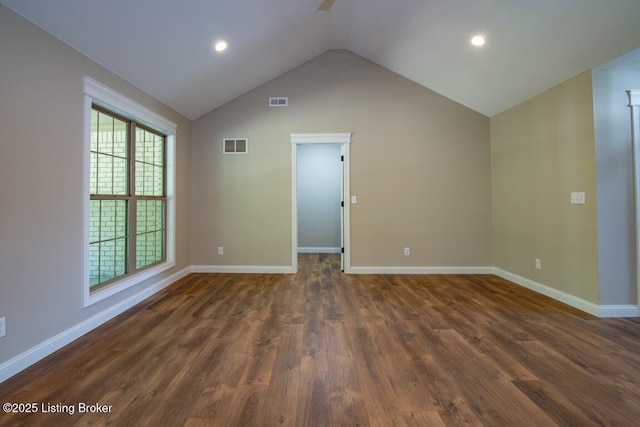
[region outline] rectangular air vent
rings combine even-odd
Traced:
[[[270,97],[269,100],[269,106],[272,107],[287,107],[288,105],[288,98],[286,97]]]
[[[248,138],[225,138],[223,141],[223,152],[226,154],[244,154],[248,153]]]

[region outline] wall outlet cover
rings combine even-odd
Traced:
[[[584,204],[586,203],[586,199],[585,192],[571,192],[571,204]]]

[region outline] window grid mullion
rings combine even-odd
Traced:
[[[162,182],[163,190],[163,194],[162,192],[164,202],[162,231],[162,254],[163,258],[167,256],[167,237],[166,233],[167,227],[168,203],[167,190],[167,146],[166,142],[167,140],[166,136],[163,136],[162,147],[163,145],[163,184]]]
[[[100,146],[101,139],[100,124],[101,114],[98,112],[96,115],[96,143],[95,156],[96,168],[99,169],[98,164],[99,160]],[[98,172],[96,169],[95,175],[95,192],[99,194],[100,177]]]
[[[115,142],[116,138],[115,133],[115,119],[112,118],[111,123],[111,130],[110,134],[111,136],[111,145],[110,150],[112,155],[111,158],[111,193],[115,194],[115,189],[116,181],[115,176],[116,172],[115,163],[116,165],[115,156]],[[113,261],[111,266],[112,268],[112,277],[116,277],[117,267],[117,242],[115,239],[112,244],[112,251]],[[113,207],[114,211],[114,236],[116,227],[115,225],[115,221],[117,221],[117,207],[118,205],[116,201]]]
[[[101,239],[102,237],[102,199],[98,203],[98,238],[96,243],[93,243],[98,247],[97,255],[97,283],[102,283],[102,253],[101,249],[102,243]],[[101,134],[101,114],[97,113],[96,116],[96,126],[95,130],[96,134],[96,165],[98,164],[99,158],[98,154],[100,150]],[[100,174],[96,171],[95,176],[95,189],[96,193],[99,193]]]
[[[136,126],[135,122],[130,122],[129,129],[128,154],[129,152],[128,185],[129,199],[128,232],[129,236],[128,243],[127,272],[133,272],[137,270],[136,258],[137,230],[137,208],[136,185],[135,175],[136,147]]]
[[[98,249],[98,283],[102,283],[102,247],[102,200],[100,200],[99,205],[99,211],[98,234],[98,245],[97,243]]]

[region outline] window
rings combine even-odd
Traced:
[[[90,191],[89,244],[89,281],[92,289],[106,285],[111,281],[159,262],[165,259],[165,216],[166,202],[165,179],[165,136],[141,126],[133,120],[125,120],[106,110],[93,106],[91,116]]]
[[[175,131],[176,125],[85,76],[85,136],[85,178],[85,230],[84,307],[152,277],[174,265],[174,183]]]

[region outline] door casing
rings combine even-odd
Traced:
[[[293,272],[297,272],[298,264],[298,255],[297,251],[298,243],[297,193],[297,146],[300,144],[341,144],[344,158],[343,163],[343,174],[342,197],[343,204],[342,217],[342,244],[343,248],[342,257],[342,270],[346,273],[350,273],[350,161],[350,153],[351,133],[291,133],[291,180],[292,184],[291,193],[292,200],[291,204],[292,210],[291,215],[292,230],[291,255],[292,253],[291,267]]]

